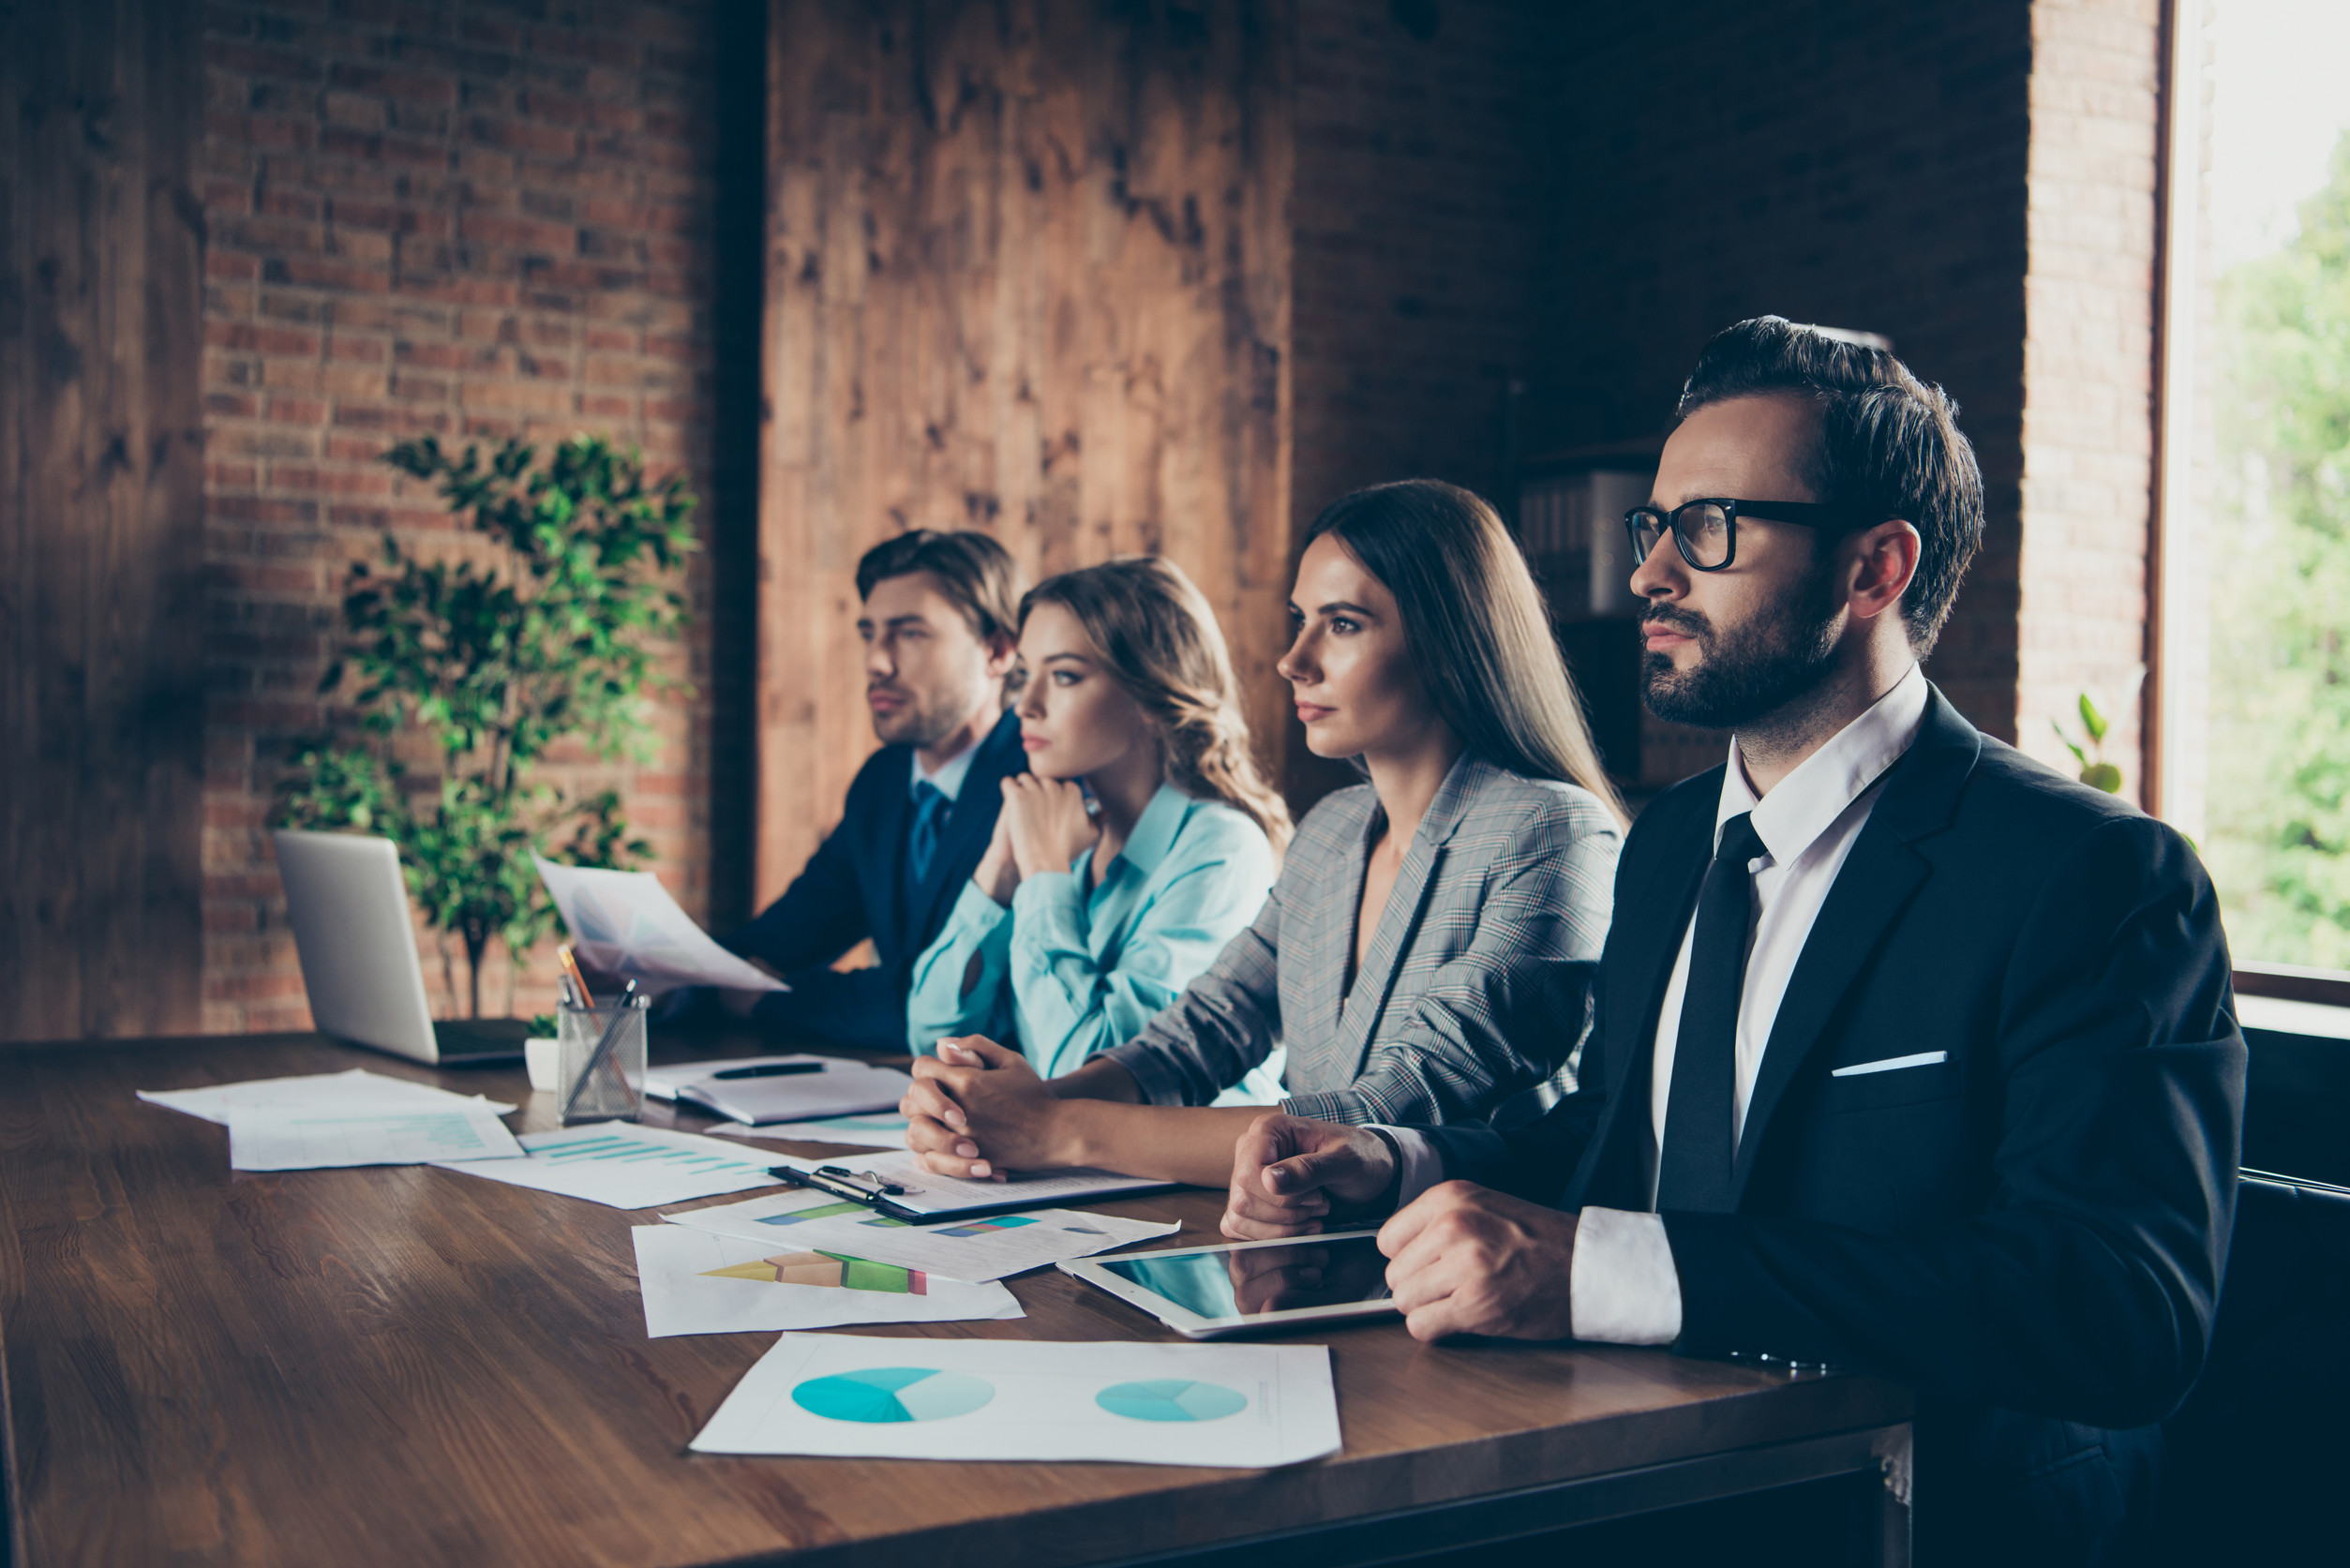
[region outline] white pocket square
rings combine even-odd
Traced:
[[[1948,1051],[1935,1051],[1850,1065],[1834,1069],[1831,1076],[1837,1077],[1855,1076],[1938,1064],[1947,1061]]]

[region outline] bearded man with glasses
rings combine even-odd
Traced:
[[[1914,1518],[1921,1563],[2080,1564],[2136,1560],[2160,1475],[2161,1421],[2186,1396],[2207,1352],[2233,1214],[2245,1066],[2215,895],[2191,846],[2170,829],[1980,734],[1922,673],[1983,528],[1982,479],[1950,400],[1887,352],[1765,317],[1718,334],[1688,381],[1649,505],[1629,513],[1649,706],[1666,719],[1731,731],[1727,762],[1651,802],[1625,841],[1579,1091],[1521,1127],[1344,1127],[1269,1114],[1237,1145],[1226,1233],[1251,1240],[1395,1211],[1379,1233],[1396,1298],[1414,1335],[1592,1339],[1876,1371],[1917,1389]]]

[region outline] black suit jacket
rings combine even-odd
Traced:
[[[794,990],[764,998],[753,1016],[770,1029],[902,1053],[906,1047],[906,1004],[913,963],[937,936],[963,884],[972,876],[993,833],[1001,804],[1000,780],[1027,769],[1016,713],[1007,710],[981,742],[944,822],[929,873],[908,900],[903,875],[911,815],[909,748],[886,746],[868,758],[850,786],[842,819],[785,893],[754,920],[726,937],[726,946],[775,966]],[[837,973],[829,964],[870,936],[879,962],[870,967]]]
[[[1682,1293],[1684,1353],[1759,1353],[1874,1370],[1919,1389],[1918,1528],[1948,1540],[1961,1496],[2040,1531],[2087,1539],[2109,1534],[2130,1509],[2145,1442],[2128,1432],[2159,1421],[2180,1402],[2201,1369],[2233,1217],[2245,1064],[2215,893],[2190,846],[2172,829],[1978,733],[1935,691],[1918,740],[1894,767],[1810,932],[1770,1035],[1734,1165],[1734,1214],[1664,1214]],[[1648,1208],[1651,1051],[1663,994],[1710,856],[1723,775],[1719,768],[1667,792],[1643,812],[1624,844],[1601,974],[1598,1021],[1579,1068],[1579,1091],[1519,1130],[1431,1128],[1450,1173],[1564,1207]],[[1938,1051],[1942,1064],[1835,1078],[1834,1068]]]

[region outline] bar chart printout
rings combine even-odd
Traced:
[[[628,1209],[637,1209],[776,1185],[775,1178],[737,1145],[662,1128],[606,1124],[521,1136],[527,1157],[520,1159],[434,1162],[446,1170]]]

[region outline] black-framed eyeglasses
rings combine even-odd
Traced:
[[[1667,512],[1654,507],[1634,508],[1624,517],[1635,566],[1643,563],[1669,530],[1683,560],[1693,571],[1713,572],[1727,569],[1735,559],[1737,523],[1741,516],[1849,532],[1885,520],[1853,508],[1824,504],[1700,497]]]

